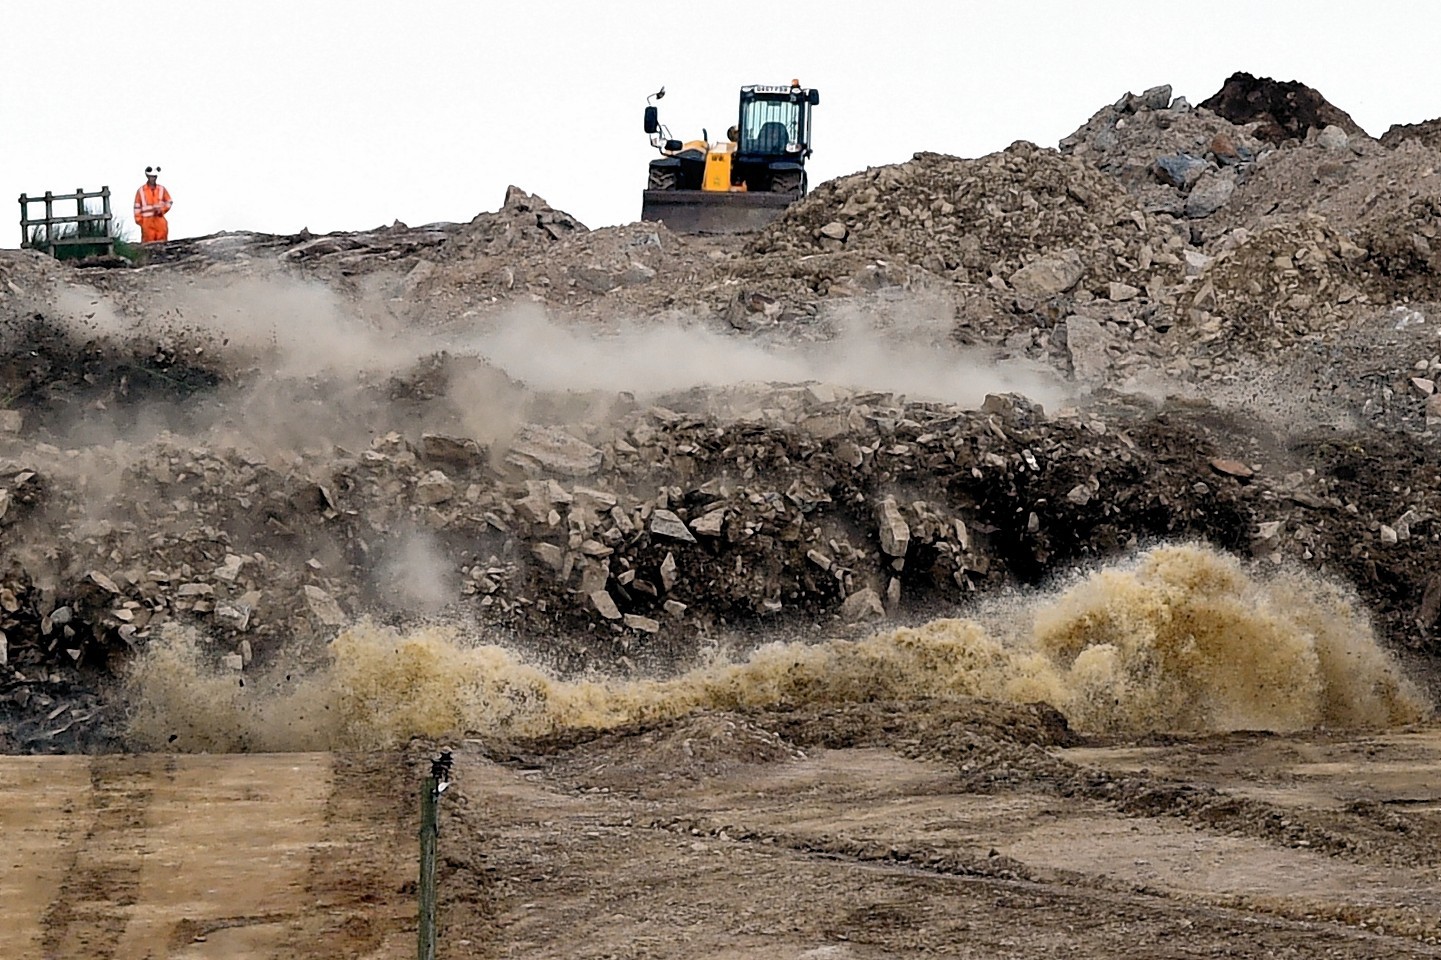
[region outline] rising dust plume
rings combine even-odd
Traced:
[[[209,665],[190,636],[174,632],[154,642],[131,673],[132,735],[141,746],[210,751],[375,748],[420,735],[527,736],[681,716],[695,710],[964,696],[1052,704],[1083,732],[1206,732],[1246,729],[1293,731],[1319,727],[1376,728],[1418,721],[1427,713],[1420,695],[1381,646],[1346,590],[1297,572],[1261,574],[1210,548],[1187,545],[1154,548],[1128,564],[1101,570],[1062,590],[974,619],[939,619],[918,627],[879,632],[861,641],[770,644],[741,662],[712,662],[667,680],[557,679],[500,646],[467,642],[455,629],[429,628],[401,633],[366,623],[349,628],[332,641],[327,666],[301,679],[251,678],[245,686]]]

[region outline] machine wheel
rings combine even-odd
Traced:
[[[678,185],[678,172],[673,168],[653,168],[649,169],[647,190],[671,191],[676,190]]]
[[[799,196],[803,194],[804,173],[795,171],[785,171],[773,175],[771,185],[771,193],[787,193]]]

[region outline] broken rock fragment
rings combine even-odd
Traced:
[[[653,634],[659,632],[660,628],[659,622],[651,618],[634,614],[627,614],[622,618],[625,626],[638,632]]]
[[[422,435],[420,452],[423,459],[429,462],[442,463],[458,467],[472,467],[482,465],[485,459],[485,450],[473,439],[427,433]]]
[[[425,505],[435,505],[451,500],[455,494],[455,485],[441,470],[432,470],[421,477],[416,483],[416,497],[418,502]]]
[[[724,509],[711,511],[693,520],[690,525],[691,530],[696,534],[711,537],[720,536],[723,531],[726,513]]]
[[[304,585],[303,590],[303,595],[310,611],[323,626],[338,627],[346,624],[346,617],[339,604],[331,595],[324,590],[314,585]]]
[[[589,594],[589,600],[596,611],[603,617],[610,620],[620,620],[622,615],[614,600],[606,590],[599,590]]]
[[[664,509],[656,509],[651,516],[650,532],[655,535],[693,543],[697,540],[687,526],[674,512]]]
[[[593,475],[601,465],[602,455],[599,449],[558,428],[532,425],[522,429],[515,438],[505,462],[529,471],[548,472],[562,476],[579,478]]]
[[[1078,255],[1072,250],[1062,254],[1040,258],[1019,269],[1009,277],[1009,283],[1019,294],[1037,299],[1046,299],[1068,291],[1078,283],[1085,271]]]
[[[866,587],[847,597],[841,606],[841,616],[848,623],[856,623],[885,617],[885,609],[879,594],[873,589]]]
[[[885,497],[878,506],[877,513],[879,528],[879,537],[882,550],[891,557],[904,557],[908,551],[910,540],[910,529],[893,497]]]

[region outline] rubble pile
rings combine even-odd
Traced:
[[[1218,211],[1245,182],[1273,146],[1255,134],[1255,124],[1239,125],[1205,108],[1193,108],[1183,97],[1172,98],[1170,86],[1159,86],[1138,95],[1128,94],[1098,112],[1084,125],[1059,143],[1060,153],[1084,160],[1120,181],[1141,203],[1143,210],[1191,220],[1203,219]]]
[[[747,276],[785,262],[820,278],[817,254],[865,263],[883,261],[922,269],[957,282],[983,283],[1039,300],[1078,289],[1106,297],[1113,281],[1141,289],[1179,264],[1170,243],[1125,192],[1091,166],[1021,141],[1000,153],[972,161],[925,152],[902,164],[872,169],[823,184],[750,243],[744,258],[732,266],[737,276]]]
[[[66,548],[42,557],[17,557],[0,581],[10,665],[23,669],[58,658],[95,666],[145,640],[167,622],[193,622],[227,643],[237,668],[366,613],[401,615],[449,607],[485,623],[535,633],[557,628],[555,656],[578,668],[602,645],[615,654],[666,661],[693,651],[696,638],[754,618],[846,624],[961,599],[1011,580],[1034,581],[1060,557],[1080,558],[1139,537],[1209,534],[1239,543],[1245,521],[1230,503],[1237,492],[1168,481],[1152,472],[1149,453],[1124,433],[1080,415],[1049,421],[1020,398],[998,398],[978,412],[884,395],[841,396],[797,386],[764,395],[754,416],[733,421],[655,406],[590,430],[531,424],[501,452],[462,437],[386,434],[360,452],[305,456],[276,464],[233,450],[206,450],[169,437],[86,464],[81,474],[48,444],[1,472],[6,537],[27,542],[55,536]],[[428,593],[394,567],[416,543],[444,561]],[[92,469],[119,474],[115,491],[96,491],[85,478]],[[1065,486],[1064,496],[1030,498],[1036,484]]]
[[[319,655],[336,631],[367,616],[396,624],[443,617],[486,637],[516,639],[559,672],[666,673],[719,646],[740,649],[772,636],[844,635],[958,610],[1166,540],[1201,540],[1266,564],[1291,564],[1350,581],[1392,645],[1434,658],[1441,612],[1438,433],[1441,426],[1436,155],[1424,132],[1374,141],[1302,86],[1237,80],[1198,108],[1161,86],[1107,105],[1054,151],[1023,143],[974,161],[928,153],[823,184],[752,239],[683,237],[649,222],[592,230],[519,188],[473,221],[288,238],[236,233],[172,242],[134,271],[60,264],[29,251],[0,254],[0,750],[99,747],[116,729],[108,681],[164,630],[190,629],[216,666],[240,679]],[[702,369],[689,387],[657,386],[655,372],[723,345],[757,361],[836,337],[847,322],[962,381],[1011,363],[1036,387],[982,388],[971,402],[868,382],[895,352],[861,349],[845,369],[778,383]],[[483,335],[518,320],[583,332],[620,388],[529,382],[486,352]],[[309,330],[331,356],[280,369],[281,348],[215,319],[226,297],[264,294],[273,283],[283,326]],[[547,364],[575,363],[579,340],[526,346]],[[613,335],[622,324],[657,333],[657,348]]]
[[[1361,263],[1369,257],[1367,251],[1334,230],[1322,217],[1308,217],[1265,229],[1253,235],[1242,228],[1230,233],[1188,293],[1185,303],[1188,318],[1198,327],[1197,343],[1227,352],[1243,349],[1281,350],[1308,336],[1326,333],[1346,321],[1350,305],[1367,303],[1368,270]]]
[[[1389,147],[1399,147],[1403,142],[1416,141],[1433,149],[1441,145],[1441,118],[1416,123],[1406,124],[1393,124],[1379,139],[1382,144]]]
[[[1358,238],[1367,249],[1378,280],[1393,298],[1433,301],[1441,297],[1441,249],[1441,239],[1438,235],[1438,216],[1441,212],[1441,185],[1431,180],[1424,191],[1416,190],[1403,206],[1397,206],[1369,218],[1358,232]]]

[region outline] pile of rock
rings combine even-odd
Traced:
[[[1201,353],[1279,350],[1307,337],[1322,337],[1346,325],[1354,314],[1354,305],[1369,303],[1368,251],[1339,234],[1323,218],[1311,217],[1267,228],[1254,235],[1242,228],[1231,232],[1208,261],[1183,300],[1185,320],[1192,325]]]
[[[1098,111],[1086,124],[1060,142],[1060,152],[1088,162],[1117,180],[1136,197],[1144,211],[1192,220],[1206,219],[1227,204],[1239,185],[1244,185],[1257,164],[1272,147],[1255,135],[1254,125],[1237,125],[1209,110],[1192,107],[1184,98],[1172,99],[1170,86],[1159,86],[1140,95],[1126,94],[1113,104]]]
[[[1078,289],[1106,297],[1113,281],[1141,289],[1176,266],[1158,255],[1157,226],[1115,182],[1084,162],[1024,142],[976,161],[924,153],[903,164],[872,169],[824,184],[753,240],[735,273],[752,276],[822,254],[840,255],[859,264],[881,262],[916,267],[956,282],[983,283],[1038,299]]]

